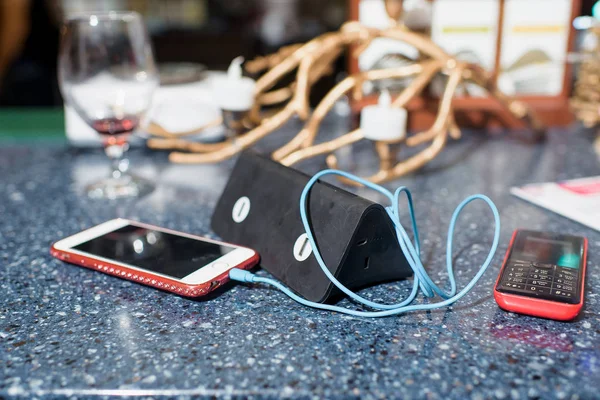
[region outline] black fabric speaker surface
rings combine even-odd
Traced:
[[[311,301],[324,302],[330,297],[339,293],[320,268],[313,254],[303,261],[297,261],[292,250],[295,243],[304,230],[299,211],[299,200],[303,189],[310,178],[306,175],[247,150],[240,156],[214,212],[211,223],[213,230],[226,241],[255,249],[261,255],[261,266],[297,293]],[[310,192],[307,213],[312,226],[314,236],[322,256],[332,274],[349,288],[356,288],[384,281],[395,280],[411,276],[412,272],[398,244],[393,226],[382,206],[326,183],[317,182]],[[250,199],[250,211],[246,219],[238,223],[233,220],[232,213],[235,203],[244,196]]]

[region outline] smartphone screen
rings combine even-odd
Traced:
[[[134,266],[138,268],[168,276],[180,280],[237,248],[199,240],[130,224],[118,229],[77,245],[73,249],[99,257]]]

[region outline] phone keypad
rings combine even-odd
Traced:
[[[516,260],[508,262],[498,287],[500,291],[544,299],[575,304],[579,303],[579,269],[567,268],[552,264]]]

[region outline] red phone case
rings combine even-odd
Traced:
[[[503,264],[494,287],[494,297],[498,305],[504,310],[528,315],[556,320],[566,321],[574,319],[580,312],[584,302],[584,297],[585,277],[587,262],[587,253],[588,241],[584,237],[584,246],[581,287],[580,291],[581,296],[579,304],[569,304],[555,301],[532,298],[532,297],[500,292],[497,290],[499,282],[507,263],[518,230],[514,230],[511,240],[504,258]]]
[[[60,260],[122,278],[128,280],[136,282],[180,295],[190,297],[198,297],[206,295],[229,280],[228,270],[219,275],[209,282],[198,285],[193,285],[185,284],[175,280],[155,275],[149,272],[143,272],[121,265],[110,263],[67,251],[57,250],[53,244],[50,250],[51,255]],[[260,258],[258,253],[254,252],[254,256],[242,263],[231,268],[249,269],[258,264]],[[201,236],[189,235],[202,240],[204,240]]]

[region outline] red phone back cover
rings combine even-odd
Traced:
[[[58,250],[52,245],[50,252],[52,256],[66,262],[84,267],[156,288],[189,297],[198,297],[206,295],[218,287],[229,281],[229,272],[227,271],[208,282],[198,285],[192,285],[183,283],[179,281],[167,278],[127,267],[122,265],[110,263],[67,251]],[[256,251],[252,257],[236,267],[242,269],[250,269],[256,265],[260,259]]]

